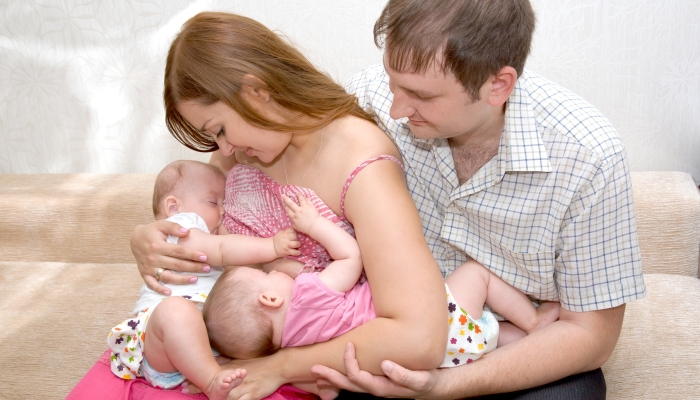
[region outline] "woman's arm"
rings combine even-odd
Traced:
[[[188,236],[179,240],[178,244],[203,252],[207,257],[209,264],[217,266],[238,266],[268,262],[287,255],[299,255],[300,243],[297,239],[296,232],[291,228],[278,232],[275,236],[268,238],[261,238],[236,234],[218,235],[211,235],[196,229],[191,230]]]
[[[378,396],[435,399],[454,399],[488,394],[509,392],[541,385],[575,374],[595,369],[603,365],[613,351],[621,329],[625,308],[625,304],[613,308],[586,312],[573,312],[562,310],[561,318],[543,329],[505,346],[497,349],[475,362],[454,368],[443,368],[424,371],[412,371],[390,361],[382,363],[388,377],[379,377],[360,370],[355,361],[351,345],[346,354],[348,377],[323,366],[316,366],[314,370],[324,384],[359,392],[368,392]],[[533,368],[532,360],[537,360],[537,367]]]
[[[313,365],[322,364],[342,372],[346,371],[343,360],[346,343],[353,342],[357,349],[356,355],[362,369],[381,375],[380,363],[385,359],[400,360],[400,364],[416,369],[436,368],[442,360],[447,335],[445,291],[442,277],[425,241],[417,212],[405,186],[402,170],[392,162],[379,161],[369,165],[355,178],[346,195],[346,214],[354,226],[373,296],[377,318],[339,337],[326,342],[297,348],[286,348],[270,356],[244,362],[248,375],[242,385],[233,391],[229,398],[236,399],[246,394],[252,398],[263,398],[284,383],[314,380],[310,370]]]

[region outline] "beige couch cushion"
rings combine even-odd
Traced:
[[[691,175],[683,172],[659,171],[661,172],[632,172],[632,177],[635,211],[644,273],[672,273],[698,277],[698,271],[700,227],[700,193]]]
[[[700,308],[700,280],[692,277],[666,274],[644,274],[647,291],[647,298],[628,303],[620,338],[611,357],[603,367],[608,389],[608,400],[627,399],[631,400],[646,399],[700,399],[700,346],[697,345],[700,322],[696,317]]]
[[[155,175],[143,174],[125,174],[117,175],[95,174],[54,175],[48,174],[25,175],[4,174],[0,176],[0,250],[0,261],[38,261],[88,263],[134,263],[129,244],[130,235],[136,225],[154,221],[151,204]]]
[[[107,348],[107,337],[110,328],[129,317],[138,296],[139,289],[142,281],[134,264],[91,264],[12,262],[0,262],[0,285],[3,300],[0,305],[3,328],[0,337],[0,359],[3,365],[0,377],[0,398],[25,399],[63,399]]]

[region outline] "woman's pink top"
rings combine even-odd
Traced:
[[[380,155],[362,163],[351,173],[342,190],[340,203],[341,217],[336,214],[310,189],[293,185],[281,185],[264,173],[250,166],[238,164],[233,167],[227,176],[224,206],[225,214],[222,222],[230,233],[266,238],[274,236],[279,231],[292,227],[292,222],[285,212],[281,195],[295,199],[297,194],[301,194],[311,201],[321,215],[346,231],[354,237],[354,229],[344,216],[344,205],[346,192],[353,179],[364,167],[377,160],[391,160],[403,168],[399,160],[389,155]],[[297,232],[301,247],[301,255],[286,257],[301,262],[310,272],[323,270],[332,260],[324,247],[304,233]]]
[[[295,199],[295,194],[302,194],[312,201],[321,215],[329,219],[354,236],[354,230],[344,216],[344,200],[347,189],[354,178],[365,166],[377,160],[391,160],[403,167],[399,160],[389,155],[382,155],[366,161],[356,168],[347,180],[341,194],[341,217],[338,216],[309,189],[291,185],[280,185],[263,173],[249,166],[237,165],[229,173],[226,184],[225,216],[223,222],[229,232],[260,237],[271,237],[280,230],[291,227],[292,223],[284,210],[280,194],[285,194]],[[126,381],[114,375],[111,371],[109,365],[110,350],[107,350],[71,392],[66,399],[71,400],[102,398],[185,400],[190,399],[207,399],[203,394],[187,395],[174,390],[163,390],[154,388],[141,378]],[[330,263],[330,257],[323,247],[314,240],[299,232],[302,256],[289,257],[300,261],[313,270],[320,270]],[[315,397],[289,385],[284,385],[265,399],[270,400],[300,399],[309,400]]]

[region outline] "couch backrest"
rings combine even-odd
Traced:
[[[636,219],[644,273],[672,273],[698,277],[700,245],[700,193],[691,175],[683,172],[662,171],[652,172],[632,172],[632,179]]]
[[[0,174],[0,261],[39,261],[97,263],[134,263],[130,250],[129,239],[135,225],[152,222],[151,199],[155,174],[77,174],[67,175],[45,174],[30,175]],[[632,172],[632,180],[639,239],[645,273],[673,273],[697,277],[700,245],[700,194],[691,176],[681,172]]]
[[[40,261],[91,263],[135,263],[130,250],[129,238],[136,225],[154,221],[151,209],[151,201],[155,174],[70,174],[66,175],[50,174],[0,174],[0,261]]]

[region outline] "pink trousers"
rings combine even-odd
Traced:
[[[67,396],[66,400],[90,400],[94,399],[111,400],[208,400],[204,394],[184,394],[176,390],[168,390],[156,389],[143,379],[125,380],[119,378],[111,372],[109,358],[111,353],[107,350]],[[317,400],[316,396],[300,390],[290,385],[284,385],[265,399],[267,400]]]

